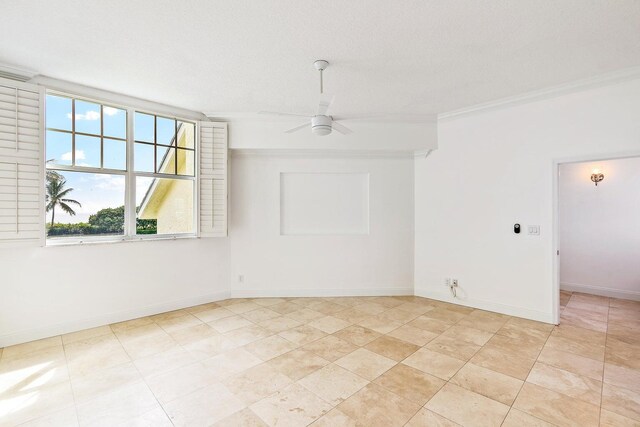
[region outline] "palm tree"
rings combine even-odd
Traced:
[[[81,203],[72,199],[65,198],[74,188],[64,188],[66,184],[66,179],[61,174],[52,171],[52,173],[47,172],[46,199],[46,212],[52,211],[51,226],[53,227],[54,223],[56,206],[58,206],[66,213],[72,216],[76,214],[74,210],[68,204],[75,204],[81,207]]]

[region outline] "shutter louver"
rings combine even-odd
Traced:
[[[0,78],[0,242],[21,241],[40,241],[44,232],[44,216],[42,199],[43,189],[41,170],[42,165],[40,140],[41,114],[41,89],[37,86]]]
[[[216,122],[200,122],[200,164],[199,187],[200,215],[200,237],[219,237],[227,235],[227,164],[228,151],[227,124]]]

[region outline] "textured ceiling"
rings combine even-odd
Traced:
[[[340,116],[373,113],[403,113],[431,115],[617,70],[640,65],[640,0],[522,0],[500,1],[463,0],[413,1],[367,0],[332,1],[284,0],[172,1],[160,0],[59,1],[3,1],[0,7],[0,63],[29,68],[41,74],[177,106],[207,112],[254,112],[264,109],[308,113],[317,102],[318,74],[312,67],[313,59],[328,59],[332,64],[325,74],[326,91],[336,95],[333,113]]]

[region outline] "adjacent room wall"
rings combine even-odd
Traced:
[[[189,306],[227,297],[227,280],[229,259],[227,238],[191,239],[45,247],[0,248],[0,269],[2,273],[0,307],[0,347],[12,344]]]
[[[640,157],[604,161],[564,164],[560,166],[559,187],[559,217],[560,279],[561,289],[615,297],[640,300],[640,215]],[[591,173],[596,168],[603,172],[606,178],[596,187],[590,179]]]
[[[553,269],[555,250],[552,237],[554,160],[589,156],[596,158],[640,149],[640,79],[524,104],[477,112],[443,121],[439,124],[438,149],[428,158],[415,160],[416,249],[415,254],[415,294],[452,301],[449,291],[443,284],[443,277],[458,278],[460,285],[460,303],[553,323]],[[541,226],[540,236],[517,235],[512,232],[514,223]]]
[[[294,156],[271,154],[243,154],[234,151],[231,166],[230,240],[231,256],[230,288],[233,296],[297,296],[413,294],[413,182],[413,158],[408,156],[377,158],[363,154],[359,157],[312,156],[301,153]],[[290,219],[299,225],[306,202],[310,220],[323,222],[316,230],[324,230],[323,234],[309,235],[301,227],[292,235],[283,235],[281,228],[281,177],[283,173],[315,174],[332,179],[306,179],[308,195],[317,194],[325,200],[333,200],[335,212],[324,221],[316,215],[313,200],[288,200],[285,209],[291,209],[298,219]],[[363,199],[362,187],[353,184],[368,174],[369,230],[366,234],[362,216],[341,215],[339,211],[346,206],[345,199],[322,197],[326,185],[334,186],[343,178],[347,192],[360,204]],[[286,193],[294,197],[301,196],[298,191]]]

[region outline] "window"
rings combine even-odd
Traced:
[[[195,222],[196,154],[195,123],[73,97],[49,92],[46,97],[46,233],[48,240],[95,240],[119,238],[125,239],[150,235],[190,235],[196,232]]]

